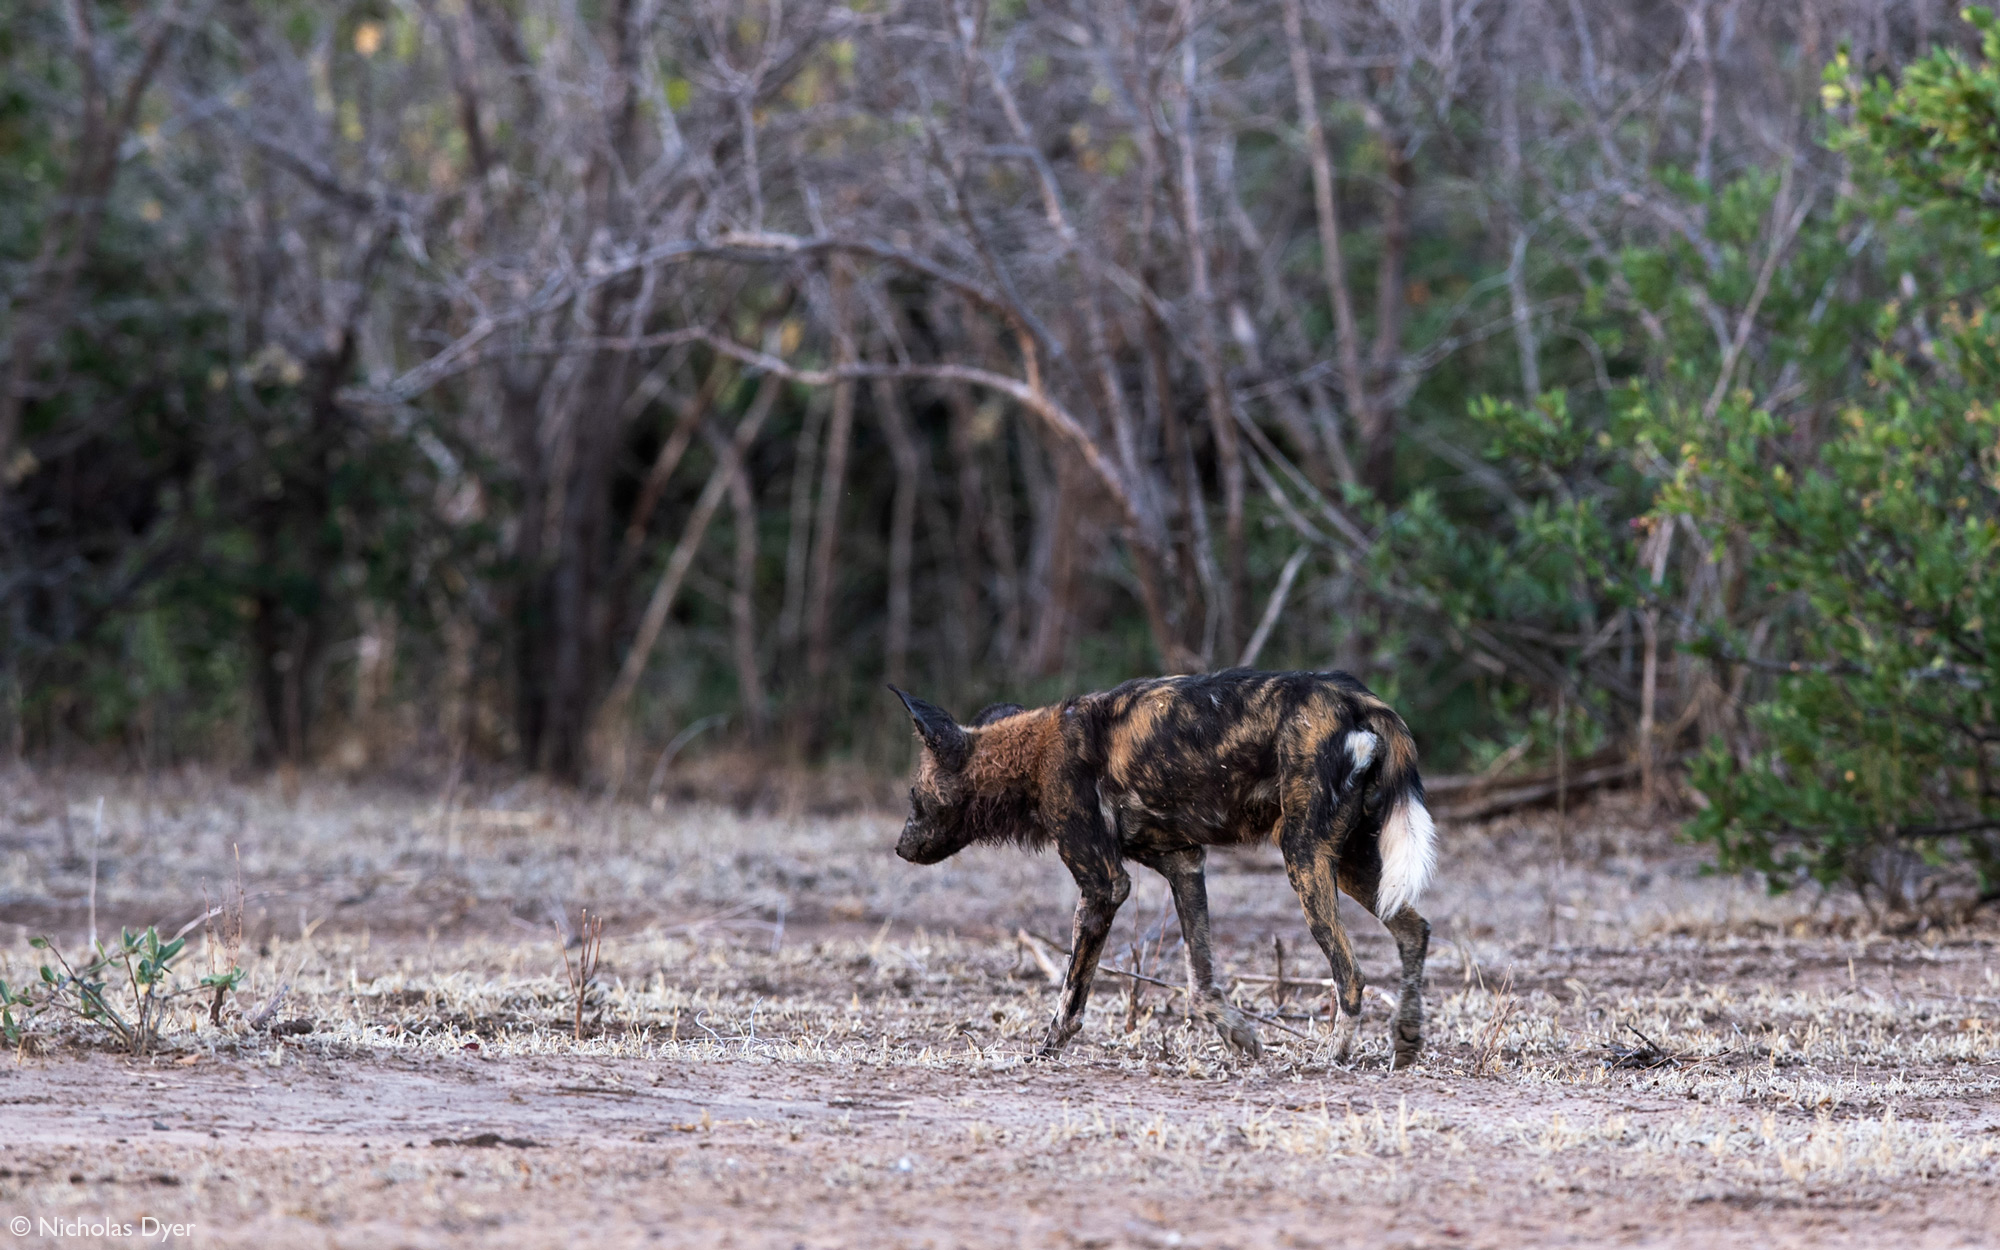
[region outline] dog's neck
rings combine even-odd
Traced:
[[[974,745],[966,766],[966,778],[975,793],[997,797],[1005,793],[1040,794],[1045,767],[1061,748],[1056,708],[1046,707],[1015,714],[990,725],[969,730]]]

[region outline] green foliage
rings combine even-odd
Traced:
[[[1712,543],[1742,553],[1748,593],[1768,600],[1790,646],[1767,695],[1751,709],[1752,740],[1711,744],[1694,770],[1694,786],[1709,802],[1689,832],[1716,847],[1725,865],[1758,868],[1776,888],[1804,876],[1822,883],[1885,884],[1884,868],[1909,847],[1933,862],[1965,861],[1986,896],[2000,890],[2000,796],[1992,768],[2000,730],[1994,683],[2000,679],[2000,579],[2000,423],[1990,405],[2000,376],[2000,342],[1987,295],[1935,301],[1929,310],[1894,301],[1880,309],[1867,389],[1840,410],[1837,429],[1818,442],[1748,402],[1731,403],[1689,447],[1675,479],[1659,496],[1659,516],[1690,516]],[[1983,9],[1966,13],[1982,37],[1982,60],[1944,49],[1909,66],[1898,83],[1853,84],[1844,54],[1828,71],[1826,100],[1854,108],[1834,142],[1882,180],[1887,208],[1933,245],[1970,226],[1990,254],[2000,252],[2000,200],[1993,188],[2000,143],[2000,28]],[[1745,660],[1743,631],[1717,630],[1705,642],[1717,658]]]
[[[1897,82],[1882,78],[1859,83],[1845,49],[1826,69],[1822,96],[1830,108],[1852,105],[1852,124],[1835,133],[1835,145],[1855,158],[1858,166],[1880,178],[1904,205],[1935,221],[1971,222],[1989,252],[2000,252],[2000,82],[2000,22],[1984,7],[1964,9],[1963,18],[1980,33],[1980,55],[1976,61],[1955,48],[1941,48],[1907,66]]]
[[[31,938],[30,947],[47,952],[50,960],[40,965],[38,983],[13,988],[0,981],[0,1027],[9,1045],[20,1045],[28,1024],[41,1013],[52,1011],[109,1029],[132,1054],[147,1054],[156,1047],[169,1002],[178,997],[208,989],[219,1006],[223,994],[239,985],[244,977],[240,967],[203,977],[196,986],[175,988],[176,962],[186,950],[184,937],[163,940],[154,926],[139,933],[123,930],[115,946],[97,943],[81,966],[73,966],[49,937]],[[110,989],[113,980],[123,981],[118,991]],[[13,1013],[17,1007],[25,1013],[18,1020]]]
[[[17,989],[10,987],[4,980],[0,980],[0,1038],[4,1038],[7,1045],[19,1047],[23,1039],[23,1021],[17,1020],[14,1014],[16,1007],[32,1011],[36,1003],[28,986]]]
[[[1678,198],[1663,213],[1679,226],[1633,237],[1620,250],[1573,269],[1576,334],[1540,345],[1546,392],[1526,402],[1485,395],[1466,405],[1456,427],[1441,421],[1462,476],[1437,476],[1385,522],[1376,579],[1416,617],[1444,618],[1454,650],[1480,670],[1486,712],[1466,750],[1477,759],[1518,738],[1525,697],[1545,712],[1562,697],[1573,714],[1568,742],[1630,741],[1641,718],[1639,616],[1657,612],[1676,636],[1690,609],[1692,563],[1679,547],[1656,583],[1642,551],[1659,526],[1657,493],[1674,478],[1685,447],[1717,436],[1728,391],[1775,392],[1790,402],[1819,403],[1863,384],[1881,288],[1878,262],[1899,266],[1938,241],[1882,234],[1851,204],[1808,203],[1793,235],[1782,231],[1801,212],[1799,190],[1778,173],[1752,170],[1710,184],[1669,166],[1656,176]],[[1699,610],[1731,618],[1758,605],[1740,598]],[[1730,353],[1731,340],[1745,321],[1753,327],[1748,349]],[[1554,752],[1554,736],[1536,739],[1535,758]],[[1537,286],[1561,289],[1562,276],[1549,274]],[[1717,391],[1726,367],[1734,384]]]
[[[2000,884],[2000,789],[1995,788],[1993,749],[2000,736],[1993,684],[2000,673],[2000,581],[2000,420],[1989,405],[2000,377],[2000,335],[1982,308],[1954,315],[1916,363],[1884,350],[1875,357],[1877,396],[1842,413],[1842,430],[1807,459],[1786,454],[1792,433],[1761,410],[1740,405],[1723,414],[1714,437],[1690,455],[1660,501],[1661,513],[1693,516],[1706,536],[1747,553],[1746,580],[1781,602],[1793,649],[1768,696],[1751,711],[1758,739],[1749,749],[1713,743],[1696,767],[1693,783],[1711,804],[1691,825],[1693,835],[1716,846],[1726,865],[1756,867],[1778,885],[1804,874],[1823,883],[1879,881],[1883,850],[1913,844],[1935,859],[1962,850],[1988,893]],[[1709,645],[1725,653],[1741,641],[1718,636]]]

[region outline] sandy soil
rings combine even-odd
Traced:
[[[1742,883],[1699,876],[1698,860],[1612,803],[1556,831],[1533,819],[1450,832],[1444,878],[1433,898],[1430,1054],[1415,1071],[1389,1073],[1381,1003],[1352,1065],[1331,1063],[1306,990],[1272,999],[1273,937],[1291,950],[1290,975],[1321,976],[1282,876],[1258,854],[1218,857],[1211,874],[1221,953],[1246,1007],[1284,1014],[1261,1063],[1241,1063],[1182,1021],[1167,990],[1106,978],[1078,1043],[1057,1064],[1026,1061],[1053,994],[1017,930],[1060,934],[1067,905],[1059,864],[992,852],[926,873],[893,860],[894,817],[813,818],[575,807],[541,792],[491,796],[455,820],[422,800],[325,786],[298,799],[185,778],[181,792],[112,790],[99,864],[99,920],[187,918],[244,863],[248,1011],[289,985],[279,1018],[310,1020],[313,1032],[281,1038],[187,1012],[150,1057],[126,1056],[89,1028],[49,1017],[0,1069],[0,1225],[4,1245],[547,1246],[581,1235],[597,1246],[1686,1246],[1993,1245],[2000,1219],[2000,979],[1990,927],[1886,934],[1839,900],[1770,899]],[[88,889],[85,782],[15,779],[0,856],[0,976],[18,983],[38,931],[77,945]],[[547,911],[585,904],[612,917],[581,1043]],[[1174,939],[1159,883],[1145,878],[1119,922],[1116,965],[1172,968]],[[1352,921],[1365,968],[1386,980],[1392,949],[1373,922]]]

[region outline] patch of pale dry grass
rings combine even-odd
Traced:
[[[1804,1195],[1830,1187],[2000,1175],[2000,1134],[1968,1130],[1948,1107],[2000,1096],[2000,1031],[1990,935],[1969,932],[1912,939],[1832,930],[1853,911],[1837,900],[1770,896],[1745,881],[1704,876],[1695,857],[1611,807],[1552,838],[1525,820],[1445,833],[1445,861],[1434,897],[1428,1057],[1415,1072],[1391,1079],[1380,1000],[1352,1064],[1334,1065],[1322,1020],[1324,989],[1295,986],[1282,1004],[1270,983],[1272,934],[1288,941],[1291,976],[1324,976],[1269,847],[1217,857],[1210,886],[1223,966],[1239,1002],[1290,1027],[1264,1026],[1265,1060],[1246,1067],[1183,1018],[1183,999],[1152,985],[1128,1002],[1123,981],[1102,981],[1066,1069],[1245,1091],[1240,1109],[1013,1104],[1004,1114],[968,1113],[927,1147],[1034,1171],[1058,1157],[1077,1178],[1243,1173],[1381,1196],[1427,1166],[1477,1183],[1483,1168],[1525,1158],[1550,1189],[1651,1177],[1676,1185]],[[431,799],[326,784],[288,804],[276,791],[184,777],[158,786],[16,776],[0,796],[13,830],[0,855],[0,902],[76,942],[95,790],[107,792],[97,905],[105,917],[185,918],[241,871],[251,908],[244,989],[219,1027],[190,998],[167,1024],[170,1057],[233,1056],[271,1066],[369,1056],[477,1055],[493,1063],[556,1056],[667,1065],[730,1065],[812,1084],[843,1074],[883,1084],[1016,1072],[1040,1039],[1054,995],[1041,968],[1010,935],[1020,926],[1059,932],[1074,892],[1054,858],[984,850],[926,871],[893,858],[894,817],[773,818],[698,807],[661,812],[591,803],[528,788],[478,795],[448,812]],[[581,905],[614,917],[580,1041],[570,1036],[575,1004],[548,913]],[[1140,872],[1108,962],[1175,968],[1163,885]],[[281,1040],[245,1022],[283,987],[282,1019],[310,1019],[312,1032]],[[15,984],[35,974],[26,920],[0,948],[0,977]],[[1353,923],[1367,970],[1386,981],[1389,948],[1370,920]],[[844,1160],[828,1185],[872,1185],[894,1158]],[[43,1032],[50,1045],[103,1046],[105,1038],[73,1020]],[[228,958],[205,933],[186,957],[197,973]]]

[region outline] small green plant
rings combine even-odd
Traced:
[[[240,986],[247,976],[243,968],[232,966],[226,972],[212,973],[201,978],[198,986],[212,992],[209,1010],[210,1024],[219,1026],[221,1022],[220,1014],[227,994]]]
[[[32,997],[25,988],[17,990],[0,979],[0,1035],[9,1047],[19,1047],[24,1039],[22,1022],[16,1020],[14,1013],[16,1006],[32,1012],[34,1005]]]
[[[0,983],[0,1028],[10,1045],[21,1045],[26,1024],[44,1011],[55,1011],[111,1029],[123,1047],[134,1054],[147,1054],[157,1045],[168,1006],[178,996],[209,991],[215,995],[210,1017],[218,1010],[223,995],[242,981],[241,968],[204,977],[196,986],[173,989],[175,962],[185,950],[185,936],[163,940],[155,926],[140,933],[123,930],[117,943],[109,947],[100,942],[94,945],[89,958],[74,966],[52,939],[45,936],[30,939],[31,948],[48,952],[51,961],[40,964],[38,984],[16,988]],[[115,980],[124,982],[121,996],[130,1000],[124,1011],[113,1005],[110,987]],[[14,1009],[24,1012],[17,1020]]]

